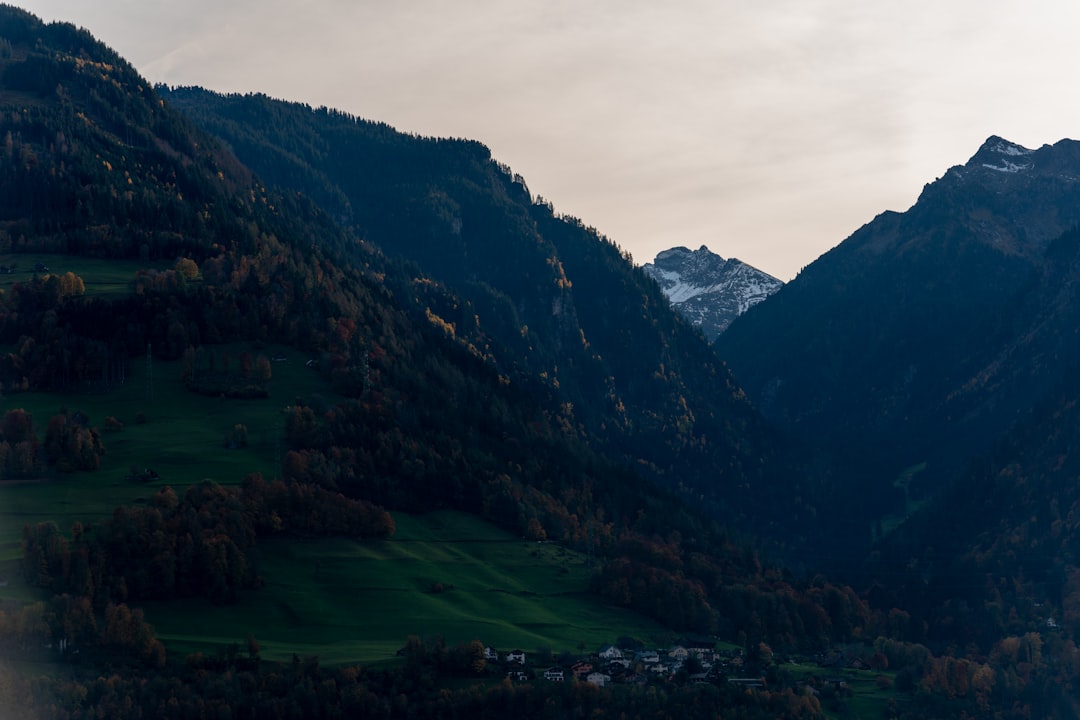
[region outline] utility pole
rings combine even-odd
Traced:
[[[147,378],[146,395],[148,401],[153,401],[153,381],[152,360],[151,343],[148,341],[147,348]]]

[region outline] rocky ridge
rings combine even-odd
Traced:
[[[703,246],[694,252],[683,246],[659,252],[653,263],[644,264],[643,271],[658,282],[675,309],[693,324],[699,327],[710,341],[715,340],[736,317],[777,291],[784,285],[781,281],[735,258],[725,259]]]

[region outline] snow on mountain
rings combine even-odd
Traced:
[[[1022,162],[1013,161],[1020,158],[1028,158],[1034,151],[1003,139],[997,136],[991,136],[983,145],[972,160],[985,168],[999,172],[1012,173],[1021,172],[1032,169],[1033,163],[1029,160]]]
[[[782,287],[781,281],[736,259],[724,259],[703,246],[694,252],[685,247],[676,247],[659,253],[653,263],[645,263],[643,270],[660,284],[663,291],[676,310],[694,324],[700,326],[706,337],[712,342],[738,316]]]

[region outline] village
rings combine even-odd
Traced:
[[[708,683],[720,680],[744,667],[743,651],[739,649],[716,650],[714,645],[703,642],[674,646],[664,651],[639,647],[620,647],[608,644],[601,647],[596,653],[583,657],[565,654],[553,659],[549,653],[540,652],[530,655],[518,648],[501,655],[492,647],[485,647],[485,659],[490,663],[505,665],[507,677],[516,682],[541,679],[551,682],[562,682],[571,678],[603,687],[609,684],[646,684],[651,680],[655,682],[675,681],[677,674],[690,682]],[[764,681],[760,678],[748,679],[737,678],[761,686]]]
[[[871,660],[837,651],[819,654],[811,658],[776,656],[763,644],[752,660],[742,648],[734,647],[719,648],[707,639],[688,640],[665,649],[651,649],[634,642],[604,645],[597,651],[585,656],[563,653],[555,658],[548,650],[529,653],[517,648],[503,653],[489,646],[484,650],[489,673],[500,667],[511,681],[584,682],[600,687],[616,684],[643,685],[654,683],[730,684],[752,689],[794,684],[810,695],[850,693],[850,683],[859,671],[879,672],[885,669]]]

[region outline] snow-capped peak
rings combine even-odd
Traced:
[[[685,247],[676,247],[658,253],[654,261],[643,266],[644,271],[656,280],[675,309],[700,328],[711,341],[724,330],[734,318],[782,287],[781,281],[734,258],[726,260],[704,246],[693,252]]]
[[[975,163],[984,168],[1003,173],[1016,173],[1029,170],[1035,165],[1029,157],[1034,151],[996,136],[991,136],[982,146],[968,165]]]
[[[1002,155],[1013,156],[1024,156],[1029,155],[1034,151],[996,136],[992,136],[984,145],[988,150]]]

